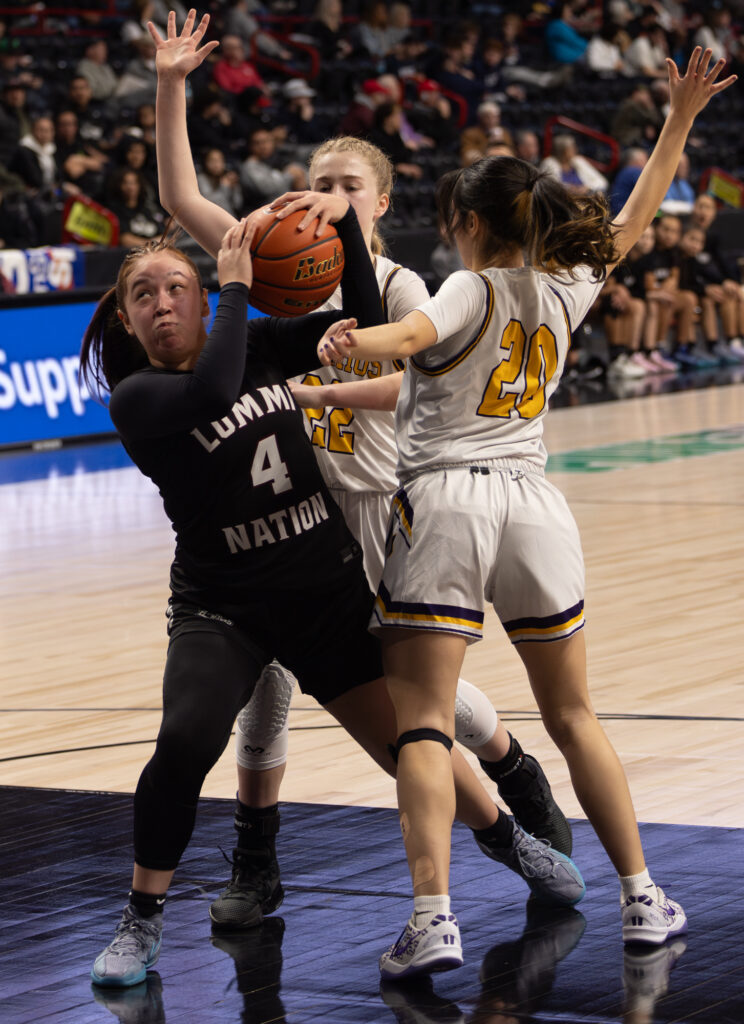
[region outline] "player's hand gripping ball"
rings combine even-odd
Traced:
[[[307,210],[298,210],[281,220],[276,219],[277,210],[267,208],[252,215],[258,223],[251,249],[253,268],[253,283],[251,289],[251,305],[263,312],[274,316],[293,317],[315,310],[329,298],[340,282],[344,265],[343,247],[334,224],[328,224],[321,236],[315,236],[318,224],[316,218],[301,232],[296,226],[306,216]]]

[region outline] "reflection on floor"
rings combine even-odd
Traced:
[[[724,367],[708,370],[699,370],[689,373],[656,374],[633,380],[624,379],[604,372],[597,376],[592,376],[592,370],[588,373],[566,372],[550,402],[552,408],[581,405],[683,391],[724,386],[744,382],[744,363],[737,366]],[[596,367],[596,363],[592,361],[591,366]]]
[[[131,796],[1,787],[0,814],[6,826],[0,845],[0,1018],[4,1024],[99,1024],[117,1019],[123,1024],[272,1024],[398,1022],[402,1024],[508,1024],[527,1021],[734,1024],[744,1021],[744,959],[738,898],[744,884],[744,830],[660,825],[641,826],[654,877],[684,904],[690,919],[690,935],[651,953],[621,947],[617,883],[588,824],[575,823],[575,854],[589,889],[579,909],[552,913],[527,902],[524,882],[481,855],[466,829],[455,829],[452,860],[453,904],[461,923],[466,960],[462,969],[413,984],[380,986],[376,958],[402,927],[409,911],[408,879],[394,810],[285,804],[278,844],[287,896],[281,909],[260,928],[241,935],[211,935],[207,909],[225,879],[226,865],[217,847],[231,848],[231,801],[203,800],[194,837],[181,865],[167,908],[163,953],[147,982],[126,991],[97,990],[89,981],[90,963],[110,938],[123,904],[130,868]]]

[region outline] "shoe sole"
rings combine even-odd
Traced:
[[[208,909],[214,931],[233,931],[248,930],[259,926],[264,921],[264,916],[273,912],[284,902],[284,890],[280,884],[270,898],[264,901],[259,907],[255,908],[255,913],[248,919],[240,921],[219,921],[213,914],[213,905]]]
[[[412,977],[422,974],[438,973],[458,968],[463,964],[462,953],[459,957],[448,951],[443,957],[440,951],[433,951],[429,957],[423,956],[414,964],[410,964],[400,970],[394,971],[389,967],[379,967],[382,980],[393,981]]]
[[[111,977],[100,977],[95,973],[95,969],[91,969],[91,978],[94,984],[102,987],[113,988],[128,988],[141,983],[146,979],[146,972],[155,965],[159,958],[160,952],[160,943],[155,953],[137,974],[127,979]]]
[[[626,945],[649,946],[661,946],[669,939],[675,938],[686,933],[688,929],[688,923],[686,918],[680,925],[672,929],[660,928],[653,928],[649,926],[625,926],[622,930],[623,941]]]

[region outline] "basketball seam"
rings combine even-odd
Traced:
[[[254,260],[257,258],[269,262],[275,262],[290,259],[319,246],[324,245],[335,240],[340,240],[338,235],[337,235],[317,239],[315,242],[300,249],[294,250],[290,253],[279,256],[265,256],[261,254],[260,247],[261,243],[266,236],[261,239],[252,254]]]
[[[323,280],[316,280],[308,284],[302,285],[293,281],[291,289],[285,284],[280,284],[262,279],[254,275],[253,280],[253,284],[259,284],[265,287],[280,290],[294,292],[322,290],[330,284],[333,280],[331,277]],[[339,274],[336,283],[340,282],[342,274]]]

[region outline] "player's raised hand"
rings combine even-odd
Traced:
[[[146,24],[156,47],[156,66],[159,77],[175,77],[185,78],[188,74],[201,65],[205,58],[220,44],[215,40],[200,46],[209,24],[210,16],[205,14],[195,29],[196,10],[190,9],[180,35],[176,30],[176,15],[174,11],[169,12],[167,26],[167,39],[162,37],[151,21]]]
[[[357,320],[353,318],[338,320],[328,328],[318,343],[317,350],[320,363],[325,366],[338,361],[343,361],[350,353],[356,344],[348,332],[357,327]]]
[[[670,58],[666,59],[669,77],[670,95],[670,116],[675,115],[691,122],[700,111],[705,107],[712,97],[733,85],[737,78],[734,74],[721,81],[717,80],[726,64],[725,59],[720,59],[711,67],[712,49],[703,50],[699,45],[692,52],[685,74],[681,77],[675,64]]]
[[[250,249],[256,230],[256,224],[251,222],[247,219],[243,219],[228,229],[223,238],[221,246],[217,256],[218,280],[221,287],[228,283],[237,282],[245,284],[249,289],[252,285],[253,274],[251,253]]]
[[[307,210],[306,216],[297,224],[298,231],[306,229],[316,217],[319,223],[316,230],[316,237],[322,235],[328,223],[335,223],[345,215],[349,208],[349,202],[341,196],[311,191],[285,193],[272,202],[270,209],[278,209],[277,219],[283,219],[291,213],[303,209]]]

